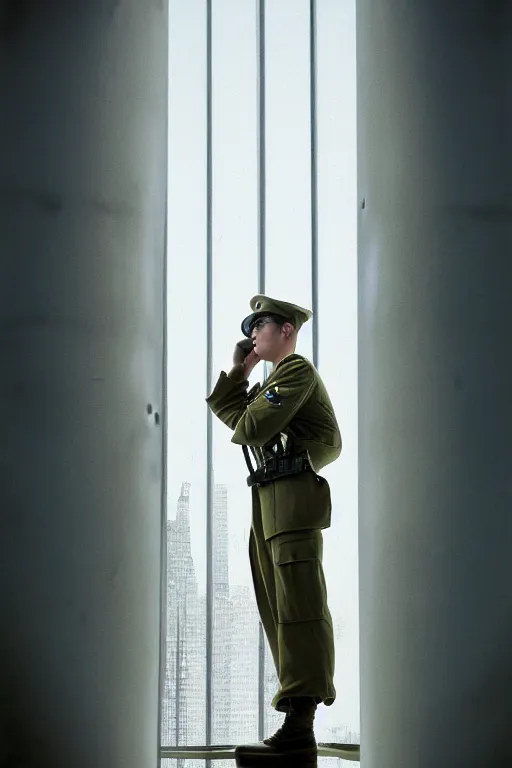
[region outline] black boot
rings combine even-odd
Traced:
[[[317,705],[314,698],[301,698],[289,698],[290,705],[284,723],[273,736],[257,744],[241,745],[236,748],[235,753],[237,760],[237,765],[245,767],[261,765],[265,762],[268,764],[291,765],[290,758],[294,760],[293,764],[297,766],[308,765],[316,765],[317,755],[317,746],[313,729],[314,718]]]

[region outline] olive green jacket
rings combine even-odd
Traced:
[[[307,451],[315,473],[339,457],[342,444],[340,432],[330,399],[316,368],[305,358],[297,354],[292,354],[283,359],[263,385],[257,385],[248,393],[248,381],[244,378],[243,365],[235,366],[229,374],[222,372],[207,402],[213,413],[234,432],[232,442],[240,445],[261,446],[271,443],[283,431],[292,438],[296,452]],[[253,490],[253,503],[261,503],[264,530],[266,539],[281,532],[304,529],[325,528],[330,525],[331,505],[329,485],[325,479],[311,473],[305,473],[280,480]]]

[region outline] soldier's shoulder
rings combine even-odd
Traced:
[[[315,369],[312,363],[305,357],[297,353],[292,354],[287,356],[276,366],[276,370],[283,367],[292,367],[308,368],[314,371]]]
[[[297,379],[310,384],[318,380],[318,374],[313,364],[308,359],[301,355],[295,353],[283,359],[276,367],[273,373],[273,380],[278,381],[289,379],[293,380]]]

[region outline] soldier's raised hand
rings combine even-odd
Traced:
[[[245,376],[247,380],[254,367],[260,362],[261,359],[255,352],[253,348],[245,358],[243,362]]]
[[[253,348],[253,344],[252,339],[245,338],[236,344],[235,349],[233,355],[233,364],[238,365],[244,362],[247,356],[252,352]]]

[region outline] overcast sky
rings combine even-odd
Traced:
[[[332,525],[324,534],[324,563],[331,611],[338,628],[336,671],[337,702],[332,708],[320,708],[318,717],[359,730],[357,505],[357,362],[355,0],[318,0],[318,131],[319,193],[319,370],[331,396],[341,428],[344,446],[341,458],[321,473],[330,481],[333,504]],[[170,0],[169,298],[169,359],[174,378],[169,378],[169,516],[173,518],[182,480],[191,483],[192,546],[200,592],[205,592],[206,410],[206,281],[205,0]],[[249,300],[257,291],[257,166],[256,17],[254,0],[213,0],[213,108],[214,190],[213,194],[214,320],[213,377],[230,368],[233,346],[241,338],[240,323],[249,310]],[[311,279],[309,71],[309,0],[267,0],[267,295],[311,307]],[[247,548],[250,525],[250,493],[244,481],[247,473],[240,447],[230,444],[231,432],[215,419],[214,430],[214,480],[228,486],[230,583],[251,585]],[[311,322],[300,333],[298,351],[311,358]],[[180,378],[176,378],[176,361],[182,361]],[[252,376],[256,380],[263,374],[259,365]]]

